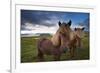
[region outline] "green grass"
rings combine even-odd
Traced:
[[[37,43],[37,39],[35,39],[40,37],[21,37],[21,61],[22,63],[26,63],[29,62],[27,63],[32,62],[37,62],[38,61],[37,56],[37,45],[36,47]],[[72,59],[70,57],[69,52],[67,52],[63,54],[62,55],[60,59],[61,61],[68,60],[85,60],[89,59],[89,38],[90,37],[86,36],[82,39],[83,44],[83,48],[81,49],[77,48],[75,52],[76,52],[76,56]],[[43,56],[45,57],[45,61],[53,61],[54,60],[53,57],[54,56],[48,55]]]

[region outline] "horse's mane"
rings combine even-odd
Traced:
[[[60,29],[58,29],[56,33],[52,36],[51,40],[54,46],[59,46],[61,43],[59,36],[60,34]]]
[[[63,44],[65,40],[62,41],[63,37],[60,36],[64,34],[61,33],[63,30],[59,28],[56,33],[55,33],[51,39],[52,42],[54,46],[58,46],[62,45],[62,42]],[[67,35],[66,38],[66,40],[69,40],[70,35]]]

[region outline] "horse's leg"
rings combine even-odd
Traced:
[[[43,61],[44,59],[43,53],[42,53],[40,49],[38,49],[38,57],[39,61]]]
[[[75,55],[75,48],[71,47],[73,48],[70,48],[70,55],[72,59]]]
[[[78,39],[77,42],[78,48],[82,48],[82,43],[81,39]]]
[[[60,50],[57,50],[55,56],[54,54],[54,59],[55,61],[59,61],[60,59],[61,54]]]
[[[60,59],[61,53],[60,48],[54,48],[52,54],[54,58],[55,61],[59,61]]]

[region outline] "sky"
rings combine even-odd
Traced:
[[[64,22],[68,22],[70,19],[72,22],[71,28],[74,28],[78,26],[85,26],[87,29],[88,31],[89,27],[88,29],[89,25],[89,13],[71,12],[62,12],[58,11],[60,12],[56,11],[58,12],[54,11],[44,11],[30,10],[21,10],[21,34],[25,34],[40,33],[51,33],[51,34],[55,33],[58,28],[58,23],[59,21]]]

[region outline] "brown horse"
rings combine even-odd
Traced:
[[[82,41],[81,41],[83,33],[84,27],[82,28],[75,28],[73,32],[71,29],[70,34],[70,39],[69,43],[67,47],[68,48],[70,49],[70,53],[71,57],[74,57],[75,55],[75,49],[77,48],[81,48]]]
[[[84,34],[83,30],[86,28],[83,27],[81,28],[75,28],[75,33],[76,33],[78,38],[77,39],[78,43],[77,41],[77,46],[80,48],[82,48],[82,39]]]
[[[67,23],[63,23],[65,22],[61,23],[59,20],[58,26],[59,24],[59,28],[55,34],[56,35],[52,35],[54,36],[50,39],[44,38],[39,39],[37,47],[38,49],[38,57],[40,61],[44,60],[44,55],[53,55],[54,56],[54,60],[60,60],[60,57],[64,50],[64,48],[67,48],[68,42],[70,37],[69,37],[71,29],[70,27],[71,25],[71,20]]]

